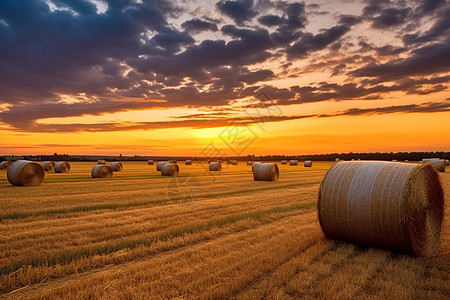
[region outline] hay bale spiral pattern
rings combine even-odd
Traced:
[[[333,165],[326,174],[321,184],[318,199],[318,214],[320,224],[325,235],[331,238],[341,239],[365,245],[385,248],[420,256],[428,256],[437,252],[444,209],[443,191],[439,180],[439,176],[429,164],[410,164],[378,161],[376,162],[343,162]]]
[[[25,160],[18,160],[10,165],[7,171],[7,178],[9,182],[13,185],[18,186],[37,186],[41,184],[45,176],[45,172],[43,168],[40,164],[33,162]]]
[[[111,167],[110,166],[102,165],[98,165],[94,166],[91,172],[92,179],[93,178],[105,178],[112,177],[113,175],[113,171]]]
[[[277,181],[279,178],[279,169],[277,165],[278,164],[268,163],[255,163],[252,168],[254,179],[256,181]]]

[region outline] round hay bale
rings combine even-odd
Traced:
[[[169,160],[169,163],[177,163],[177,160]]]
[[[247,161],[247,166],[249,166],[253,165],[253,162],[249,161]]]
[[[340,160],[340,158],[335,158],[335,162],[339,162]]]
[[[323,231],[327,237],[345,240],[368,246],[374,246],[412,254],[420,257],[434,254],[438,249],[439,240],[444,210],[444,201],[443,192],[437,172],[428,164],[409,164],[389,162],[374,161],[372,162],[344,162],[333,165],[326,174],[320,186],[318,198],[318,213],[319,221]]]
[[[287,164],[287,160],[283,160],[282,159],[281,164],[286,165]]]
[[[112,162],[111,164],[111,168],[114,173],[114,171],[118,172],[119,170],[119,172],[123,170],[123,166],[121,162]]]
[[[165,163],[161,168],[161,175],[166,176],[177,176],[179,173],[179,166],[175,163]]]
[[[96,164],[101,165],[105,165],[106,163],[106,161],[104,160],[98,160],[98,163]]]
[[[434,159],[426,162],[427,163],[431,165],[434,169],[441,172],[445,172],[446,167],[445,160],[441,159]]]
[[[445,165],[448,166],[450,165],[450,162],[447,158],[445,161]]]
[[[309,161],[304,161],[304,167],[312,167],[312,161],[308,160]]]
[[[161,169],[163,165],[169,163],[167,162],[158,162],[156,166],[156,170],[159,171],[161,171]]]
[[[70,170],[70,164],[67,162],[56,162],[55,165],[54,170],[55,168],[55,173],[68,173]]]
[[[91,173],[92,178],[108,178],[113,176],[113,171],[111,167],[110,166],[102,165],[95,165],[92,170]]]
[[[153,165],[154,163],[154,161],[152,160],[148,160],[148,165]]]
[[[192,165],[192,161],[190,160],[186,160],[185,165]]]
[[[231,165],[238,165],[238,162],[235,160],[231,160]],[[220,162],[219,161],[219,163],[220,163]]]
[[[0,164],[0,170],[7,170],[12,163],[11,161],[2,161]]]
[[[209,171],[221,171],[222,167],[221,163],[217,162],[211,162],[209,165]]]
[[[252,166],[253,176],[255,181],[277,181],[279,178],[279,169],[277,165],[278,164],[268,163],[257,163]]]
[[[44,161],[42,165],[45,171],[54,171],[55,167],[55,163],[52,161]]]
[[[298,165],[298,160],[290,160],[289,164],[292,165]]]
[[[45,174],[44,168],[40,164],[33,162],[25,160],[18,160],[10,165],[7,171],[7,178],[9,182],[13,185],[18,186],[37,186],[41,184],[44,178]]]

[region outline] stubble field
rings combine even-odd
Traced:
[[[71,172],[66,174],[47,173],[41,186],[24,188],[11,186],[6,179],[6,171],[0,171],[0,298],[17,299],[99,299],[317,299],[450,299],[450,224],[449,217],[450,173],[440,173],[446,199],[446,214],[441,237],[441,251],[436,257],[420,259],[384,250],[364,247],[324,238],[317,219],[316,203],[319,184],[332,162],[314,162],[312,167],[280,165],[280,180],[276,182],[254,182],[250,167],[241,162],[238,166],[224,165],[222,172],[209,172],[205,162],[187,166],[180,162],[180,177],[162,177],[154,165],[143,162],[124,163],[124,170],[107,179],[92,179],[89,172],[95,163],[71,163]]]

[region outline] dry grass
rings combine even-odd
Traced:
[[[24,299],[87,298],[122,299],[225,299],[297,299],[301,298],[366,299],[449,299],[450,235],[449,210],[447,205],[442,235],[442,249],[435,258],[419,259],[374,248],[363,248],[352,244],[325,239],[317,220],[316,202],[319,183],[331,163],[315,162],[312,168],[294,168],[280,164],[280,180],[276,182],[254,182],[250,165],[224,165],[221,172],[208,172],[208,164],[193,162],[192,166],[180,165],[180,177],[174,178],[161,176],[154,166],[141,163],[124,163],[124,171],[116,174],[113,178],[92,180],[89,173],[95,163],[72,163],[70,174],[47,174],[41,186],[26,188],[11,187],[7,182],[5,171],[0,171],[0,298]],[[447,201],[450,194],[450,173],[440,173]]]

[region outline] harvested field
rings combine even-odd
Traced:
[[[223,164],[221,172],[209,172],[207,162],[193,162],[192,166],[180,165],[180,176],[167,178],[146,162],[125,162],[123,171],[110,178],[92,179],[90,172],[95,163],[71,163],[70,173],[55,174],[47,173],[41,185],[36,187],[14,187],[7,182],[6,171],[0,171],[0,298],[17,299],[53,299],[58,298],[103,299],[316,299],[448,299],[450,292],[450,218],[449,213],[450,173],[439,173],[445,193],[446,209],[439,255],[429,258],[415,258],[385,250],[358,246],[350,243],[326,239],[319,225],[316,207],[319,184],[332,162],[315,162],[311,168],[295,168],[279,164],[280,181],[253,181],[252,167],[241,162],[237,167]]]

